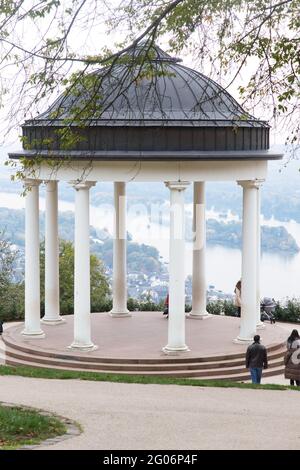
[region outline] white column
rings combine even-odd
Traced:
[[[260,222],[261,210],[261,187],[264,181],[265,180],[256,180],[257,192],[257,274],[256,272],[257,278],[257,329],[263,329],[265,326],[261,320],[260,299],[261,301],[260,278],[260,274],[261,252],[261,226]]]
[[[45,314],[42,320],[42,323],[53,325],[61,324],[65,321],[60,316],[59,293],[59,248],[58,225],[58,200],[57,181],[48,181],[46,184],[46,201],[45,234]]]
[[[89,189],[96,183],[88,182],[82,182],[73,184],[76,191],[75,196],[75,223],[74,276],[74,340],[70,348],[82,350],[92,350],[96,349],[91,340],[90,285],[90,241],[89,202]]]
[[[169,272],[169,307],[168,330],[168,343],[162,350],[167,354],[175,354],[189,350],[185,342],[185,250],[184,191],[190,183],[186,182],[169,182],[165,184],[170,190],[170,249]]]
[[[40,321],[40,259],[39,222],[39,187],[40,181],[28,178],[25,182],[26,193],[25,212],[25,327],[22,334],[26,336],[32,336],[32,338],[42,338],[45,336],[41,328]]]
[[[241,302],[241,312],[240,331],[239,335],[235,341],[244,343],[253,341],[253,337],[256,333],[257,313],[257,227],[257,186],[255,181],[242,181],[238,182],[243,188],[243,225],[242,234],[243,238],[242,255],[242,269]]]
[[[127,308],[127,275],[126,256],[127,242],[126,219],[126,184],[123,182],[114,182],[114,205],[115,209],[114,218],[114,230],[113,253],[113,307],[110,313],[111,317],[130,317],[131,315]]]
[[[194,319],[206,319],[211,317],[206,310],[206,267],[205,263],[206,239],[205,201],[205,182],[194,182],[193,220],[193,232],[195,237],[193,247],[193,262],[192,285],[192,312],[186,317]]]

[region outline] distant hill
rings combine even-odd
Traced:
[[[128,272],[139,272],[150,275],[156,273],[161,273],[165,271],[165,267],[160,258],[159,251],[154,247],[144,244],[140,244],[133,242],[129,235],[128,239],[127,258]],[[0,207],[0,232],[3,232],[5,237],[19,249],[23,259],[25,240],[24,228],[25,226],[25,210],[13,210]],[[100,230],[90,226],[90,239],[91,252],[97,254],[104,262],[108,269],[112,268],[113,241],[111,235],[105,230]],[[61,239],[74,241],[74,212],[63,212],[59,214],[59,236]],[[45,214],[43,211],[40,216],[40,237],[43,241],[45,232]]]
[[[134,272],[138,271],[146,274],[162,272],[164,268],[161,262],[159,252],[156,248],[145,244],[140,244],[133,241],[128,233],[128,265],[129,271]],[[207,222],[207,242],[212,245],[220,245],[232,248],[241,248],[242,242],[242,228],[240,222],[226,222],[209,219]],[[300,250],[294,238],[287,231],[284,227],[268,227],[262,226],[262,250],[270,252],[295,254]],[[0,207],[0,231],[4,231],[6,237],[22,251],[24,250],[25,238],[24,234],[25,220],[25,210],[13,210]],[[100,230],[90,226],[91,247],[91,251],[99,255],[108,267],[112,268],[112,256],[113,248],[111,235],[105,230]],[[59,235],[61,239],[74,241],[74,212],[61,212],[59,215]],[[41,239],[44,239],[45,227],[45,213],[41,211],[40,222],[40,229]],[[192,241],[192,234],[187,232],[187,239]]]

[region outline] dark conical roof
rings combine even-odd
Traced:
[[[37,150],[60,150],[63,146],[57,131],[63,127],[77,128],[81,137],[72,150],[77,151],[81,150],[95,152],[163,151],[176,150],[180,151],[235,150],[264,150],[269,148],[269,127],[267,123],[259,120],[247,113],[229,93],[214,81],[201,73],[181,64],[179,59],[172,57],[154,44],[143,43],[130,48],[116,59],[113,63],[82,78],[75,90],[71,87],[68,92],[61,95],[47,111],[24,124],[23,133],[25,140]],[[93,106],[86,111],[88,102],[92,102]],[[73,118],[79,110],[79,117]],[[89,87],[85,86],[88,79]]]
[[[188,125],[199,126],[212,125],[219,126],[237,124],[244,126],[256,126],[260,127],[266,125],[248,114],[227,91],[211,79],[198,72],[178,63],[180,59],[173,58],[156,45],[147,48],[143,45],[131,49],[112,66],[95,72],[101,78],[96,84],[99,97],[96,108],[99,115],[96,120],[98,125],[105,124],[112,120],[132,125],[134,120],[139,125],[147,124],[147,121],[160,121],[167,125]],[[59,119],[71,118],[73,108],[84,107],[84,103],[91,98],[94,88],[86,94],[83,88],[81,96],[69,94],[61,96],[45,113],[36,118],[36,121],[42,120],[57,123],[53,118],[58,110]],[[145,61],[144,68],[136,62],[141,59]],[[95,124],[93,116],[89,116],[91,123]],[[147,69],[148,63],[152,65]]]

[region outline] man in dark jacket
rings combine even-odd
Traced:
[[[260,336],[255,334],[254,339],[254,343],[248,347],[246,354],[246,366],[250,371],[252,383],[259,384],[261,383],[262,369],[267,369],[268,365],[267,358],[267,352],[265,347],[260,344]]]

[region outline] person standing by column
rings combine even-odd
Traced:
[[[237,307],[237,316],[240,317],[241,317],[241,280],[239,280],[236,285],[235,288],[234,292],[235,294],[235,298],[234,302],[236,307]]]
[[[169,293],[168,293],[165,300],[164,304],[164,308],[163,315],[167,318],[168,318],[169,310]]]
[[[251,377],[252,383],[256,384],[260,384],[262,375],[262,368],[267,369],[268,367],[267,351],[265,347],[260,342],[260,336],[255,334],[254,338],[254,343],[247,348],[246,357],[246,368],[250,370]]]

